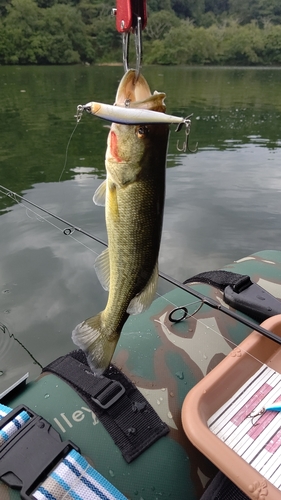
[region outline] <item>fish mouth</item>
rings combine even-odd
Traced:
[[[156,111],[165,112],[166,107],[164,103],[165,93],[156,91],[152,94],[149,86],[145,78],[140,73],[137,78],[135,69],[130,69],[125,74],[121,80],[117,90],[116,97],[114,105],[119,106],[148,109]]]
[[[152,95],[148,84],[144,77],[140,74],[136,79],[136,71],[130,68],[125,74],[121,80],[117,90],[115,105],[119,105],[124,106],[124,103],[132,103],[138,101],[142,101],[148,98]]]

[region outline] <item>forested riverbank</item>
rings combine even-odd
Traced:
[[[231,65],[281,65],[281,2],[277,0],[148,0],[148,24],[143,33],[144,55],[144,63],[169,65],[178,64]],[[121,61],[121,36],[116,30],[114,18],[110,15],[111,9],[116,4],[102,3],[97,0],[0,0],[0,64],[64,64],[87,63],[112,63]]]

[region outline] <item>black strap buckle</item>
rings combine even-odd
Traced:
[[[169,431],[168,427],[160,418],[156,412],[137,388],[117,367],[110,365],[104,376],[97,377],[94,373],[90,371],[85,353],[81,350],[77,350],[50,363],[43,371],[52,373],[66,381],[86,402],[106,429],[121,452],[128,464],[137,457],[161,437],[166,435]]]
[[[79,448],[70,441],[66,441],[62,442],[59,434],[51,425],[51,424],[24,405],[18,406],[0,421],[0,430],[21,412],[26,410],[30,418],[14,435],[0,446],[0,476],[2,481],[12,488],[19,489],[22,500],[32,500],[32,493],[47,476],[54,467],[73,449],[79,452]]]
[[[116,401],[120,399],[125,392],[125,388],[123,386],[120,382],[103,377],[107,383],[96,393],[95,397],[92,396],[91,398],[97,405],[103,409],[107,409],[111,407]]]

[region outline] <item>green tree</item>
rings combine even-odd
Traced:
[[[45,64],[67,64],[76,63],[85,60],[93,61],[94,53],[90,38],[87,37],[84,23],[82,21],[80,13],[73,7],[63,4],[56,4],[52,7],[45,9],[39,8],[34,0],[13,0],[8,9],[8,13],[2,23],[0,51],[0,62],[7,64],[34,64],[38,63]]]
[[[228,12],[229,8],[229,0],[205,0],[205,12],[211,12],[216,16],[220,15],[223,13]]]
[[[223,42],[223,47],[224,49],[222,57],[222,62],[229,64],[251,65],[254,64],[262,63],[262,55],[264,47],[264,43],[262,35],[262,30],[258,29],[257,23],[253,22],[245,26],[241,26],[237,23],[233,22],[225,31]]]
[[[31,39],[37,35],[40,25],[42,19],[42,15],[34,0],[12,0],[11,4],[7,8],[7,14],[3,20],[1,32],[2,32],[2,41],[0,51],[0,62],[8,64],[13,64],[18,63],[25,64],[36,63],[36,54],[34,50],[31,46]]]
[[[92,40],[93,48],[94,48],[97,59],[102,62],[110,62],[116,60],[120,60],[121,40],[120,33],[116,29],[115,22],[113,18],[109,16],[101,16],[94,19],[91,25],[88,26],[88,33]]]
[[[149,0],[147,7],[149,13],[153,12],[157,12],[163,10],[171,11],[171,0]]]
[[[281,19],[281,5],[280,0],[229,0],[229,10],[230,14],[234,14],[238,16],[241,22],[244,24],[250,23],[253,20],[257,20],[261,26],[264,19],[268,19],[274,23],[280,23]]]
[[[267,64],[281,64],[281,25],[276,26],[268,24],[263,31],[264,37],[264,62]]]
[[[105,18],[105,17],[110,18],[111,7],[107,4],[103,3],[98,3],[94,0],[80,0],[77,6],[78,9],[81,13],[83,22],[87,25],[90,25],[98,19]],[[114,25],[114,21],[112,24]]]
[[[151,51],[148,57],[148,62],[152,63],[169,64],[188,64],[192,63],[197,64],[204,64],[214,61],[216,51],[215,40],[211,32],[202,28],[197,28],[190,22],[182,21],[180,26],[171,29],[165,36],[163,40],[155,40],[151,46]]]
[[[0,20],[1,18],[1,17],[5,16],[7,12],[7,8],[9,4],[9,1],[7,0],[0,0]]]
[[[149,18],[149,22],[146,28],[143,33],[143,40],[151,40],[162,39],[172,27],[179,26],[180,22],[179,18],[172,12],[164,11],[166,10],[162,10],[157,12],[153,12]]]
[[[183,18],[189,18],[194,19],[196,22],[205,11],[205,0],[171,0],[171,5],[177,16]]]
[[[151,0],[148,6],[149,10],[148,23],[143,35],[144,51],[144,63],[179,64],[281,64],[281,27],[281,0]],[[116,28],[114,19],[110,15],[111,5],[101,0],[0,0],[0,64],[72,64],[82,62],[119,62],[121,57],[121,38]],[[134,44],[131,42],[130,52],[135,59]]]
[[[43,15],[34,0],[12,0],[7,9],[7,15],[4,20],[7,27],[15,27],[21,30],[24,34],[28,35],[37,30]]]
[[[85,26],[82,20],[80,12],[74,7],[63,4],[56,4],[52,7],[44,10],[44,21],[42,27],[42,31],[52,37],[52,42],[49,47],[52,61],[54,60],[54,48],[57,45],[62,44],[62,48],[58,47],[56,49],[57,56],[55,58],[62,57],[62,63],[72,63],[82,61],[93,61],[94,57],[94,51],[91,44],[90,39],[88,39]],[[59,59],[55,62],[59,63]]]

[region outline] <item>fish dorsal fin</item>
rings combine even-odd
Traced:
[[[155,91],[153,95],[142,101],[138,101],[132,102],[129,105],[130,108],[138,108],[145,109],[162,112],[165,112],[166,106],[164,102],[166,95],[165,93],[162,93]]]
[[[105,206],[106,192],[106,188],[107,186],[106,179],[96,190],[93,197],[93,201],[96,205],[101,206]]]
[[[142,312],[148,308],[151,304],[154,298],[156,292],[158,280],[158,263],[156,265],[150,279],[145,287],[142,292],[135,296],[131,301],[127,309],[127,313],[133,315],[138,314]]]
[[[110,266],[109,251],[110,250],[106,249],[96,258],[94,267],[98,278],[103,288],[108,291],[109,290],[110,282]]]

